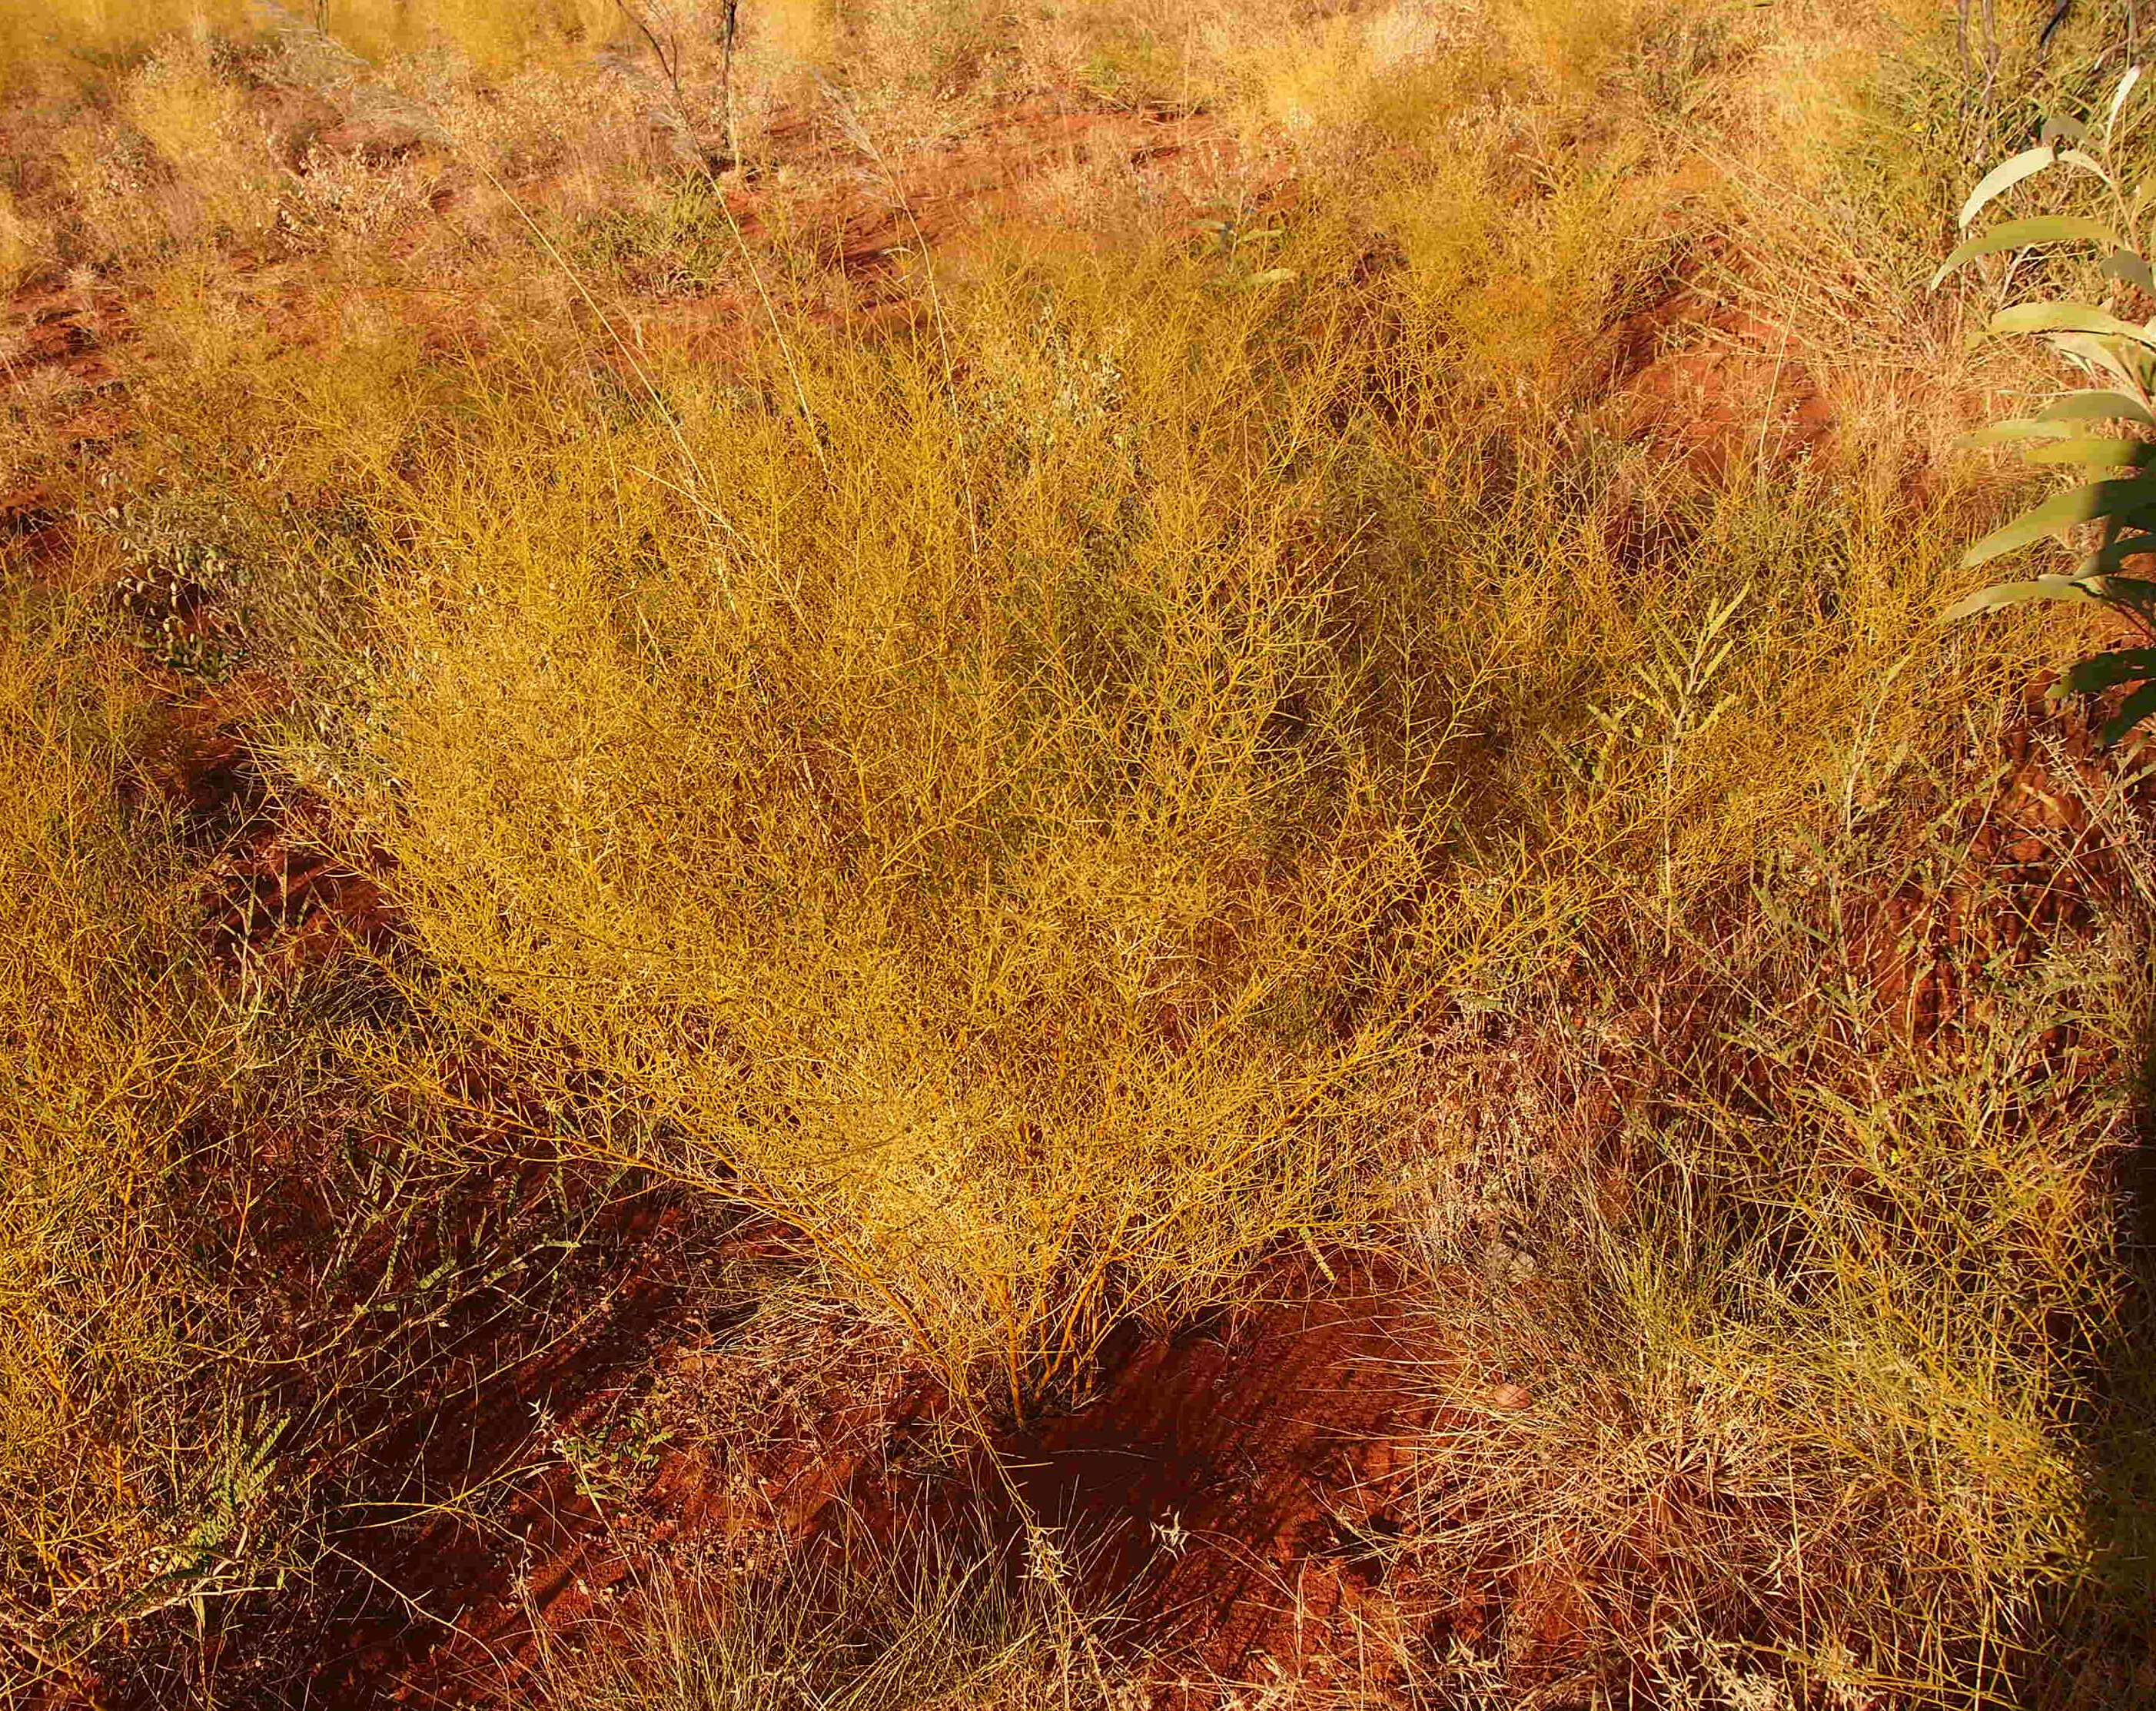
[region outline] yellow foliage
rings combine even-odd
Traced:
[[[1632,162],[1570,163],[1543,195],[1522,207],[1514,186],[1498,180],[1498,152],[1462,147],[1448,151],[1405,183],[1379,196],[1380,216],[1400,244],[1410,270],[1404,292],[1425,338],[1424,359],[1450,366],[1465,385],[1516,403],[1557,400],[1589,378],[1583,366],[1593,343],[1626,306],[1625,296],[1656,263],[1656,224],[1669,204],[1666,179]]]
[[[11,290],[47,259],[52,236],[49,223],[30,218],[20,211],[12,193],[4,185],[0,185],[0,290]]]
[[[187,1072],[213,1046],[190,1031],[159,972],[156,929],[129,920],[148,901],[154,916],[158,874],[131,867],[110,804],[111,778],[131,706],[123,679],[86,670],[69,637],[38,639],[13,620],[0,638],[0,793],[9,806],[0,825],[0,910],[10,924],[0,955],[0,1616],[17,1634],[35,1631],[45,1595],[82,1617],[135,1588],[115,1572],[155,1543],[155,1503],[194,1441],[193,1402],[174,1388],[200,1358],[194,1330],[208,1300],[172,1240],[165,1191],[198,1083]]]
[[[1348,1219],[1368,1193],[1370,1139],[1348,1119],[1406,1013],[1378,998],[1398,980],[1368,934],[1419,871],[1415,831],[1347,720],[1350,686],[1319,634],[1323,566],[1285,533],[1298,496],[1194,455],[1188,365],[1215,342],[1194,299],[1166,289],[1131,305],[1128,330],[1059,328],[1042,351],[1006,350],[969,429],[937,398],[937,362],[796,347],[826,444],[679,378],[702,511],[683,516],[638,469],[670,454],[648,430],[609,434],[571,400],[547,399],[566,429],[541,486],[523,429],[532,400],[503,398],[454,471],[424,484],[416,513],[447,546],[382,615],[423,668],[396,686],[382,763],[420,810],[394,836],[428,943],[651,1102],[659,1129],[641,1159],[782,1210],[948,1362],[954,1374],[1030,1389],[1080,1368],[1122,1315],[1173,1316],[1219,1295],[1279,1236]],[[1248,356],[1227,362],[1203,398],[1232,414]],[[1370,992],[1340,1032],[1342,982]]]
[[[780,63],[814,66],[824,61],[834,49],[838,26],[838,8],[834,0],[774,0],[774,3],[759,6],[752,16],[744,20],[744,28],[759,45],[767,46]]]
[[[528,226],[496,183],[426,229],[420,260],[352,247],[321,263],[321,338],[280,354],[211,244],[131,274],[130,470],[151,498],[246,537],[245,642],[290,671],[293,708],[254,748],[390,850],[406,1014],[359,1041],[305,1036],[408,1092],[484,1060],[531,1086],[549,1122],[507,1136],[774,1211],[820,1251],[836,1293],[910,1335],[964,1395],[1029,1406],[1081,1382],[1111,1328],[1245,1301],[1269,1256],[1368,1242],[1413,1251],[1450,1213],[1432,1181],[1502,1135],[1522,1154],[1473,1185],[1571,1181],[1550,1135],[1617,1088],[1625,1209],[1522,1208],[1554,1251],[1551,1288],[1475,1297],[1474,1334],[1535,1371],[1535,1410],[1447,1433],[1524,1518],[1508,1553],[1655,1536],[1719,1431],[1758,1503],[1725,1520],[1761,1603],[1719,1628],[1830,1653],[1783,1539],[1908,1541],[1923,1614],[1847,1599],[1930,1692],[1962,1666],[1927,1636],[1949,1616],[1988,1637],[2094,1549],[2093,1498],[2069,1421],[2091,1395],[2051,1328],[2110,1326],[2120,1284],[2094,1167],[2111,1118],[2031,1091],[2052,988],[1972,1017],[1968,1043],[1916,1046],[1820,996],[1852,904],[1967,858],[1943,776],[1979,751],[1963,727],[2056,657],[2072,619],[1938,633],[1994,481],[1901,417],[1912,373],[1947,398],[1951,311],[1886,326],[1895,356],[1850,378],[1842,259],[1915,278],[1903,239],[1856,224],[1806,126],[1877,52],[1827,0],[1745,34],[1702,8],[1608,0],[1329,8],[1166,0],[1024,11],[802,0],[748,10],[745,66],[844,65],[852,99],[944,116],[1009,69],[1118,102],[1211,104],[1243,131],[1242,154],[1093,165],[1147,216],[1219,194],[1234,211],[1196,231],[1134,219],[1086,259],[1047,259],[1001,233],[872,341],[799,303],[855,301],[803,229],[823,188],[773,165],[752,234],[618,150],[634,102],[588,64],[625,28],[615,7],[351,0],[326,21],[392,82],[450,90],[458,158],[559,172]],[[51,1603],[117,1581],[170,1518],[146,1496],[232,1424],[185,1374],[215,1306],[173,1210],[182,1140],[244,1033],[169,927],[170,843],[111,806],[137,701],[85,634],[40,639],[23,623],[0,653],[0,906],[26,924],[0,956],[0,1558]],[[75,6],[61,21],[118,99],[52,127],[73,241],[122,261],[204,233],[259,231],[278,183],[210,13]],[[1711,478],[1676,465],[1626,412],[1617,329],[1652,304],[1680,337],[1721,337],[1723,290],[1789,325],[1791,359],[1842,415],[1809,459],[1739,455]],[[769,344],[690,362],[610,244],[639,255],[696,245],[696,287],[722,305],[756,263]],[[1499,1111],[1429,1143],[1444,1097],[1407,1065],[1450,1025],[1486,1056],[1532,1035],[1559,1090],[1532,1103],[1524,1046]],[[1715,211],[1755,253],[1725,279],[1686,211],[1712,126],[1735,183],[1803,183],[1815,209],[1731,189]],[[2131,956],[2039,971],[2100,1016],[2085,1036],[2124,1062]],[[444,363],[421,336],[435,265],[482,356]],[[1417,1549],[1496,1536],[1489,1516],[1447,1517],[1440,1479]],[[0,201],[0,271],[35,265],[46,234]],[[257,1072],[305,1104],[293,1038],[263,1030]],[[1922,225],[1939,187],[1920,161],[1881,194]],[[703,29],[709,8],[654,4],[654,28]],[[398,1214],[432,1218],[439,1188],[419,1173]],[[20,0],[4,39],[51,47]]]

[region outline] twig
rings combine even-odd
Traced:
[[[80,1695],[93,1711],[104,1711],[105,1703],[94,1685],[80,1672],[71,1662],[49,1650],[29,1632],[28,1626],[0,1611],[0,1640],[45,1672],[48,1681],[64,1683],[69,1689]]]
[[[2038,62],[2040,65],[2046,64],[2053,39],[2071,15],[2073,0],[2057,0],[2055,7],[2040,33],[2038,40]]]
[[[1783,327],[1774,368],[1755,451],[1754,467],[1754,483],[1763,481],[1765,454],[1769,429],[1775,412],[1784,365],[1789,335],[1786,322]]]
[[[640,15],[630,10],[625,0],[615,0],[615,3],[625,18],[632,23],[651,46],[672,90],[676,110],[685,126],[687,113],[679,76],[679,49],[671,57]]]
[[[737,0],[724,0],[721,31],[722,55],[721,64],[721,91],[722,123],[729,163],[737,168],[741,162],[731,90],[732,72],[737,28]]]

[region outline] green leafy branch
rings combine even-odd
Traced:
[[[2156,581],[2121,573],[2131,560],[2156,552],[2156,444],[2132,431],[2156,429],[2156,319],[2138,324],[2097,305],[2066,301],[2015,305],[1993,316],[1976,338],[2041,335],[2090,378],[2087,388],[2058,396],[2032,417],[2001,422],[1969,438],[1968,444],[2023,444],[2028,462],[2080,469],[2091,479],[2033,507],[1971,546],[1962,562],[1971,567],[1994,561],[2066,530],[2096,525],[2098,541],[2071,575],[2051,574],[1990,586],[1960,602],[1943,614],[1943,623],[2037,599],[2099,603],[2123,614],[2150,643],[2156,644]],[[2130,196],[2107,160],[2117,145],[2119,118],[2143,76],[2137,64],[2119,80],[2099,133],[2070,116],[2047,119],[2038,145],[2005,160],[1977,184],[1959,213],[1964,234],[1991,203],[2036,175],[2060,167],[2099,180],[2112,204],[2107,218],[2066,214],[2009,219],[1960,243],[1931,279],[1934,290],[1956,269],[1980,257],[2056,244],[2092,244],[2101,258],[2102,275],[2156,298],[2150,256],[2156,181],[2143,182]],[[2061,677],[2061,688],[2089,696],[2135,685],[2100,734],[2109,745],[2156,712],[2156,645],[2105,653],[2073,665]],[[2090,432],[2101,424],[2127,424],[2125,435]]]

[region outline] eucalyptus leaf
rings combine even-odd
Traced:
[[[2156,295],[2156,275],[2147,259],[2137,252],[2122,246],[2105,262],[2101,270],[2106,275],[2121,280],[2152,295]]]
[[[2119,535],[2083,559],[2076,570],[2076,576],[2082,578],[2105,578],[2114,585],[2123,580],[2113,574],[2133,559],[2156,555],[2156,534],[2138,530]]]
[[[2105,517],[2131,522],[2156,516],[2156,478],[2144,476],[2097,481],[2057,494],[1977,542],[1964,555],[1963,565],[1973,567],[2024,547],[2076,524]]]
[[[2117,186],[2112,176],[2098,161],[2080,149],[2068,149],[2060,152],[2057,157],[2060,162],[2092,174],[2115,190]]]
[[[2122,77],[2111,101],[2105,123],[2107,141],[2116,124],[2122,110],[2142,76],[2143,68],[2138,64],[2128,69]]]
[[[2142,578],[2082,573],[2078,578],[2103,602],[2122,609],[2140,613],[2156,609],[2156,582]]]
[[[2071,431],[2064,424],[2041,419],[2015,419],[1992,424],[1958,438],[1953,444],[1962,449],[1974,449],[2035,439],[2065,439]]]
[[[1992,585],[1973,593],[1948,609],[1938,621],[1948,624],[1982,613],[2041,600],[2093,602],[2097,598],[2079,578],[2047,576],[2029,580]]]
[[[2045,407],[2034,420],[2045,424],[2097,420],[2127,420],[2156,428],[2156,417],[2143,402],[2126,393],[2110,390],[2086,390],[2069,394]]]
[[[2156,712],[2156,682],[2145,682],[2123,702],[2118,714],[2105,725],[2099,735],[2099,741],[2107,747],[2115,744],[2136,726]]]
[[[2024,151],[2007,159],[1980,181],[1964,203],[1957,218],[1960,229],[1966,230],[1979,213],[1994,199],[2021,182],[2056,163],[2059,157],[2056,149],[2046,145]]]
[[[2077,432],[2067,424],[2119,423],[2156,429],[2156,317],[2140,326],[2087,302],[2056,301],[2019,304],[1994,314],[1969,343],[2005,336],[2040,334],[2087,373],[2118,382],[2057,397],[2031,417],[2001,421],[1958,442],[1973,447],[2019,442],[2030,463],[2138,472],[2156,463],[2156,443],[2118,434]],[[1977,542],[1964,554],[1964,565],[1980,565],[2082,523],[2103,523],[2097,549],[2082,557],[2076,575],[2046,575],[1983,588],[1953,604],[1941,617],[1945,624],[2039,599],[2105,604],[2156,630],[2156,578],[2119,574],[2129,563],[2143,568],[2156,559],[2156,475],[2133,472],[2095,480],[2053,496]],[[2097,220],[2065,215],[2010,221],[1956,246],[1931,279],[1933,289],[1956,267],[1978,256],[2043,244],[2087,241],[2100,246],[2102,275],[2156,297],[2156,270],[2134,241],[2156,186],[2143,182],[2127,209],[2124,241]],[[2127,199],[2102,162],[2078,145],[2089,142],[2089,126],[2075,119],[2053,117],[2042,126],[2042,146],[2013,156],[1981,179],[1960,212],[1963,232],[1993,199],[2049,166],[2060,163],[2100,178],[2122,203]],[[2137,685],[2099,734],[2107,746],[2156,714],[2156,647],[2109,652],[2074,665],[2061,678],[2061,688],[2102,695],[2125,684]],[[2136,64],[2116,85],[2104,121],[2105,147],[2143,74]]]
[[[2156,444],[2110,436],[2090,436],[2069,439],[2030,449],[2025,455],[2029,462],[2041,464],[2076,464],[2092,468],[2138,468],[2146,465],[2156,454]]]
[[[2053,334],[2053,342],[2061,350],[2090,368],[2099,371],[2116,380],[2129,394],[2147,393],[2142,379],[2123,360],[2119,352],[2099,339],[2082,333]]]
[[[2102,653],[2072,665],[2060,681],[2072,693],[2100,694],[2123,683],[2156,677],[2156,650],[2144,648]]]
[[[2034,332],[2061,331],[2128,340],[2145,346],[2156,347],[2156,334],[2143,326],[2124,320],[2094,306],[2074,302],[2034,302],[2015,306],[1994,315],[1978,337],[1985,338]]]
[[[2086,217],[2056,214],[2006,221],[1979,237],[1968,239],[1957,247],[1932,276],[1929,287],[1935,290],[1948,274],[1968,260],[1980,256],[2041,244],[2082,241],[2094,243],[2112,250],[2123,248],[2122,241],[2105,222]]]

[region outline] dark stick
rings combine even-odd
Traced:
[[[722,117],[727,155],[731,163],[738,167],[740,160],[731,95],[731,75],[737,27],[737,0],[724,0],[722,17],[722,77],[721,80]]]
[[[2073,0],[2057,0],[2057,3],[2039,35],[2039,64],[2046,63],[2053,38],[2071,15]]]
[[[624,0],[616,0],[618,9],[636,27],[653,49],[673,90],[677,111],[685,121],[686,112],[678,75],[678,54],[670,59],[667,51],[640,16],[631,11]]]

